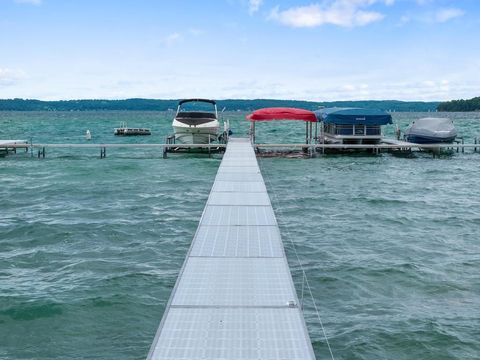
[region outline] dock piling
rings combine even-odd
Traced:
[[[45,158],[45,147],[42,147],[41,151],[39,148],[38,153],[38,158]]]

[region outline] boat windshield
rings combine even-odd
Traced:
[[[179,103],[178,112],[216,112],[217,111],[215,102],[210,100],[197,99],[194,99],[190,100],[186,100],[182,101]]]

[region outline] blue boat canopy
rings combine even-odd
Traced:
[[[315,111],[318,120],[328,124],[349,125],[357,124],[368,125],[381,125],[392,124],[392,119],[391,115],[384,111],[375,109],[353,108],[326,108]]]

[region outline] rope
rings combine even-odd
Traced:
[[[302,312],[303,310],[303,290],[304,292],[303,280],[307,286],[308,291],[314,307],[315,312],[322,330],[324,337],[326,343],[332,360],[335,360],[323,323],[314,297],[305,271],[301,262],[294,242],[287,227],[286,227],[287,237],[290,242],[293,249],[299,266],[301,270],[303,276],[302,283]],[[283,217],[283,211],[278,200],[278,198],[273,186],[270,180],[270,178],[267,172],[264,172],[267,181],[275,199],[276,204],[281,216]],[[263,168],[263,161],[259,161],[262,168]]]

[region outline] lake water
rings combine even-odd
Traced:
[[[173,155],[164,160],[159,149],[116,149],[107,149],[107,158],[99,160],[99,149],[48,149],[45,160],[21,154],[0,159],[0,359],[144,359],[152,342],[174,283],[194,234],[221,159],[220,154],[210,158],[203,155]],[[335,359],[480,359],[480,154],[467,149],[465,154],[452,153],[434,159],[429,154],[415,154],[411,156],[329,155],[312,159],[296,158],[258,158],[280,226],[293,276],[299,292],[302,284],[301,268],[305,268]],[[43,112],[29,113],[0,113],[0,139],[31,139],[35,142],[62,143],[85,143],[84,133],[89,128],[96,143],[137,142],[162,143],[171,130],[172,112]],[[258,142],[301,142],[304,135],[303,124],[284,122],[259,124],[257,128]],[[329,358],[322,331],[310,300],[305,298],[305,316],[317,358]],[[468,143],[480,134],[480,114],[457,113],[449,115]],[[153,133],[151,137],[119,138],[113,136],[113,128],[126,120],[129,126],[150,127]],[[237,136],[245,135],[248,127],[243,113],[226,113]],[[397,113],[393,118],[404,129],[410,121],[429,114]],[[391,125],[385,132],[394,133]]]

